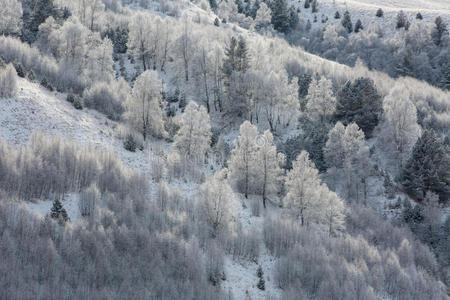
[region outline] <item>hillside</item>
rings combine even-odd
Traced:
[[[0,299],[365,299],[449,299],[450,245],[450,92],[447,88],[444,59],[450,46],[448,31],[432,30],[437,15],[450,19],[450,9],[445,0],[430,2],[355,0],[319,0],[318,22],[314,23],[311,9],[305,10],[302,1],[274,0],[251,17],[253,1],[158,0],[130,1],[9,0],[8,10],[1,10],[0,35],[0,246]],[[427,76],[410,73],[402,77],[367,63],[379,59],[377,52],[394,54],[385,61],[404,55]],[[334,16],[334,12],[347,10],[366,25],[386,26],[383,37],[369,31],[347,33]],[[412,22],[419,9],[425,19],[406,30],[394,28],[397,11],[404,10]],[[291,3],[299,8],[299,23],[293,22]],[[383,19],[374,16],[380,6],[385,12]],[[311,31],[304,28],[307,19],[313,23]],[[322,24],[321,14],[330,18]],[[411,34],[419,37],[412,44]],[[403,53],[410,45],[414,51]]]

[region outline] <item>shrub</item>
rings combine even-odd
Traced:
[[[71,92],[70,91],[67,95],[66,100],[71,103],[74,103],[76,99],[76,96]]]
[[[119,120],[121,117],[124,110],[122,99],[125,99],[126,95],[123,94],[127,92],[127,87],[123,86],[122,82],[113,82],[111,83],[101,82],[95,84],[90,88],[83,93],[84,103],[86,107],[94,109],[105,114],[109,118],[113,120]]]
[[[13,63],[13,64],[18,76],[22,78],[25,78],[25,72],[21,64],[19,63]]]
[[[124,142],[124,148],[129,151],[131,152],[135,152],[137,145],[136,141],[133,135],[131,133],[127,135]]]
[[[0,98],[7,98],[12,97],[16,94],[17,90],[17,77],[16,72],[13,66],[11,65],[7,65],[5,69],[0,69]]]
[[[74,108],[78,110],[82,110],[83,108],[83,103],[81,98],[80,97],[76,97],[73,103]]]
[[[49,90],[49,91],[53,91],[54,90],[52,86],[47,80],[45,77],[41,80],[40,85],[43,87]]]

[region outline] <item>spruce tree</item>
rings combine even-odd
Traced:
[[[444,22],[440,16],[435,19],[435,27],[434,27],[431,35],[434,42],[437,46],[440,46],[442,42],[443,37],[446,35],[448,35],[448,31],[447,26]]]
[[[69,219],[68,215],[66,211],[63,207],[62,204],[58,198],[54,200],[53,205],[51,209],[51,213],[50,214],[51,218],[64,222],[68,221]]]
[[[440,86],[444,89],[450,90],[450,62],[443,67],[442,72],[442,77],[440,82]]]
[[[211,8],[215,13],[218,7],[217,2],[216,0],[215,0],[209,0],[209,3]]]
[[[407,17],[405,13],[401,10],[397,15],[396,20],[396,27],[397,29],[406,27],[407,21]]]
[[[344,28],[350,33],[353,31],[353,26],[350,15],[349,11],[345,11],[343,18],[341,23]]]
[[[384,13],[382,9],[380,8],[379,8],[376,13],[376,16],[379,17],[383,17],[384,15]]]
[[[404,167],[400,176],[399,180],[405,189],[419,200],[423,200],[427,191],[431,191],[439,195],[441,201],[447,201],[450,195],[450,156],[449,149],[445,147],[440,139],[436,137],[435,133],[431,130],[425,130],[422,135],[417,141],[413,149],[410,157]]]
[[[339,11],[336,11],[334,18],[336,19],[340,19],[340,15]]]
[[[382,100],[374,84],[373,80],[361,77],[352,83],[349,80],[337,94],[337,101],[335,117],[346,125],[355,122],[364,132],[366,137],[370,137],[374,128],[377,126],[380,117],[382,113]]]
[[[313,0],[311,5],[312,13],[317,13],[318,11],[318,4],[317,0]]]
[[[272,3],[271,7],[272,13],[272,24],[274,27],[274,29],[283,33],[288,33],[290,29],[289,15],[289,11],[287,7],[287,3],[286,0],[274,0]]]
[[[355,25],[354,32],[356,33],[363,29],[362,23],[360,19],[358,19]]]
[[[242,36],[240,36],[236,50],[235,54],[236,58],[236,71],[242,72],[246,72],[249,68],[249,56],[246,41]]]
[[[228,47],[225,48],[225,58],[223,62],[222,71],[224,74],[225,78],[229,79],[230,78],[232,73],[236,70],[236,59],[237,43],[238,43],[236,38],[232,36]]]
[[[305,0],[304,7],[306,9],[308,9],[310,6],[310,0]]]
[[[422,14],[419,12],[418,12],[416,16],[416,19],[422,20],[423,18]]]
[[[265,286],[264,273],[261,266],[259,266],[257,270],[257,275],[259,279],[258,282],[257,286],[259,289],[264,291],[265,290]]]

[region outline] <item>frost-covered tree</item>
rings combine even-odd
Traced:
[[[190,101],[182,114],[177,117],[176,122],[180,127],[180,128],[174,138],[175,140],[174,145],[178,152],[187,159],[198,159],[199,164],[203,162],[207,151],[209,149],[211,141],[211,128],[209,116],[204,106],[199,105],[192,101]]]
[[[322,202],[322,207],[320,212],[322,219],[323,224],[327,225],[329,236],[336,231],[344,229],[345,225],[345,219],[346,209],[344,201],[334,192],[329,190],[325,184],[321,184],[319,190],[320,198]]]
[[[22,6],[20,1],[16,0],[6,0],[1,3],[0,8],[0,35],[15,35],[21,32],[22,19]]]
[[[255,169],[257,163],[256,154],[258,149],[257,144],[258,132],[256,126],[252,125],[249,121],[245,121],[240,127],[239,134],[234,143],[234,148],[231,153],[231,157],[229,163],[228,163],[230,171],[230,178],[235,181],[237,187],[240,192],[244,193],[245,197],[248,198],[249,190],[254,183]]]
[[[259,9],[257,11],[255,19],[255,29],[258,30],[262,30],[270,28],[271,25],[272,13],[271,9],[268,7],[266,3],[262,2],[260,5]]]
[[[404,167],[400,176],[399,180],[406,190],[416,197],[421,200],[425,199],[426,191],[437,193],[442,201],[446,201],[450,196],[450,156],[448,148],[443,145],[441,140],[437,137],[433,131],[429,130],[424,130],[421,136],[417,139],[410,156]]]
[[[348,198],[354,195],[357,201],[359,200],[359,187],[362,182],[363,185],[364,199],[366,195],[366,185],[370,170],[369,158],[370,154],[363,131],[354,122],[345,127],[342,123],[337,122],[334,128],[330,130],[327,141],[324,148],[324,155],[326,163],[329,169],[328,171],[335,182],[345,179],[344,183]]]
[[[140,75],[136,80],[131,93],[127,100],[126,107],[127,107],[126,118],[130,125],[143,135],[144,141],[150,134],[155,136],[162,137],[166,135],[164,127],[163,112],[163,102],[161,93],[163,89],[163,84],[156,71],[150,71],[148,70]]]
[[[227,169],[222,169],[214,174],[213,176],[208,177],[204,183],[199,186],[199,197],[198,210],[200,218],[204,218],[209,226],[211,226],[213,236],[216,236],[219,230],[226,226],[231,213],[230,208],[234,199],[234,195],[232,189],[227,180]]]
[[[0,66],[0,98],[8,98],[12,97],[16,94],[17,90],[17,74],[15,69],[12,64],[9,64],[4,68]]]
[[[273,134],[267,130],[257,138],[257,144],[256,161],[258,162],[255,166],[255,172],[258,176],[258,185],[260,185],[264,208],[266,208],[266,200],[269,195],[278,191],[280,186],[282,171],[281,167],[284,163],[285,159],[283,154],[277,152],[276,146],[273,143]]]
[[[385,98],[383,102],[384,117],[384,121],[381,128],[386,143],[391,143],[395,145],[395,150],[399,155],[400,160],[402,161],[406,159],[420,134],[420,127],[417,122],[417,111],[415,106],[410,99],[410,91],[405,87],[400,85],[396,85]]]
[[[309,159],[309,155],[306,151],[302,151],[298,156],[295,161],[292,162],[292,169],[287,174],[285,181],[285,185],[287,193],[283,201],[285,206],[291,207],[295,212],[296,218],[300,219],[301,225],[305,225],[309,223],[313,220],[317,220],[317,214],[319,210],[321,200],[318,196],[318,188],[320,185],[320,179],[318,171],[315,167],[314,163]]]
[[[328,134],[328,138],[324,150],[324,155],[327,167],[330,168],[334,167],[337,168],[342,168],[344,161],[346,157],[344,142],[345,130],[345,126],[341,122],[337,122],[334,127],[330,130]]]
[[[130,52],[135,58],[137,60],[141,61],[143,67],[143,71],[146,71],[150,66],[152,44],[151,39],[151,32],[152,24],[147,16],[143,14],[137,14],[133,17],[129,27],[129,40],[127,46]]]
[[[308,91],[308,95],[306,98],[307,103],[306,108],[306,113],[309,118],[314,121],[322,123],[329,120],[335,111],[336,105],[336,99],[333,95],[332,88],[332,82],[324,77],[319,80],[313,79],[309,87]]]

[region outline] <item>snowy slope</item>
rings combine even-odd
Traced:
[[[420,11],[425,22],[433,22],[437,16],[441,16],[450,26],[450,0],[417,0],[417,1],[403,0],[319,0],[319,8],[317,13],[313,14],[311,8],[307,9],[304,8],[304,1],[293,0],[290,4],[300,9],[299,17],[305,21],[310,20],[313,29],[325,25],[321,23],[322,15],[328,18],[327,24],[340,24],[343,14],[347,9],[350,13],[354,25],[357,19],[361,19],[364,29],[372,25],[377,25],[386,30],[385,35],[389,38],[395,34],[395,19],[398,12],[403,9],[412,25],[416,21],[415,16]],[[378,18],[375,14],[379,7],[384,11],[384,18]],[[335,12],[340,11],[341,19],[334,19]],[[317,22],[313,23],[315,14],[317,17]]]
[[[118,153],[124,163],[138,171],[147,174],[151,172],[151,162],[161,150],[167,152],[170,147],[165,141],[152,141],[144,152],[140,151],[132,153],[123,149],[122,141],[114,136],[114,127],[116,123],[109,120],[101,114],[90,109],[77,110],[64,99],[65,95],[49,91],[36,84],[23,79],[18,80],[19,91],[15,98],[0,100],[0,138],[17,147],[26,144],[34,131],[40,131],[49,136],[57,136],[66,140],[73,140],[79,145],[89,144],[99,149],[112,149]],[[222,284],[223,291],[230,292],[237,299],[244,299],[248,296],[252,299],[263,299],[268,295],[279,299],[281,292],[272,277],[275,258],[268,253],[261,240],[261,253],[258,263],[261,264],[265,273],[266,291],[259,290],[256,286],[258,279],[256,272],[258,266],[257,262],[243,261],[235,261],[229,255],[225,259],[225,270],[227,278]],[[254,228],[262,228],[263,217],[251,217],[250,207],[243,208],[241,204],[242,199],[236,199],[233,203],[232,212],[234,220],[241,223],[244,231],[248,231]],[[70,194],[65,196],[62,202],[72,222],[82,221],[78,207],[78,194]],[[51,209],[52,201],[43,199],[25,203],[25,207],[43,218]],[[169,184],[171,189],[177,188],[181,190],[184,196],[192,199],[198,189],[198,184],[179,180],[175,180]],[[153,194],[157,192],[157,186],[156,182],[151,182]],[[206,175],[212,172],[209,168],[205,168]]]

